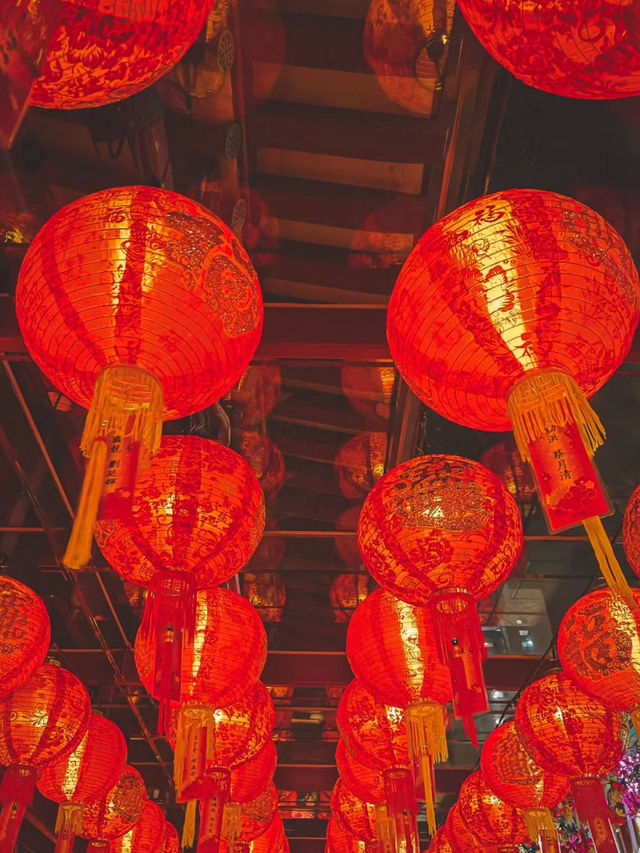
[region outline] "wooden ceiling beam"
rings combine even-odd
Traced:
[[[284,27],[286,48],[285,64],[300,67],[308,67],[374,74],[366,60],[363,51],[363,22],[358,20],[327,17],[323,15],[308,15],[286,14],[281,19]]]

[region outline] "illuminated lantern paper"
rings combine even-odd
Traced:
[[[356,608],[367,598],[369,590],[369,576],[361,573],[344,573],[336,576],[331,585],[329,594],[330,602],[334,615],[334,621],[338,623],[348,622]]]
[[[3,575],[0,579],[0,644],[2,651],[0,658],[0,697],[3,697],[29,680],[44,661],[49,648],[51,631],[49,617],[42,599],[29,588],[13,578]]]
[[[447,667],[439,662],[437,645],[430,611],[401,601],[384,590],[376,590],[359,606],[352,617],[347,634],[347,654],[353,671],[367,689],[385,705],[393,703],[403,708],[410,756],[420,766],[424,784],[427,819],[431,832],[435,829],[434,799],[435,795],[433,763],[437,761],[444,761],[448,758],[444,705],[451,700],[451,681]]]
[[[348,789],[360,799],[376,804],[385,803],[386,797],[383,775],[380,771],[372,769],[358,761],[345,746],[345,742],[341,739],[338,743],[336,751],[336,765],[340,776]]]
[[[387,447],[387,437],[385,433],[379,432],[370,432],[355,436],[347,441],[339,450],[335,459],[335,464],[338,486],[341,492],[347,499],[355,500],[364,498],[384,473],[385,462]]]
[[[45,766],[40,774],[37,785],[38,789],[45,797],[60,804],[56,829],[58,837],[55,853],[72,853],[75,836],[81,832],[84,806],[88,803],[104,798],[121,776],[126,762],[127,750],[124,735],[114,723],[99,714],[92,714],[83,738],[73,751]]]
[[[163,838],[163,845],[161,849],[161,853],[180,853],[180,843],[177,831],[173,825],[166,820]]]
[[[4,698],[0,704],[0,763],[6,767],[0,786],[0,849],[1,853],[12,853],[15,847],[21,823],[27,808],[32,804],[37,775],[44,766],[77,747],[86,732],[91,711],[89,696],[84,686],[77,677],[63,668],[50,664],[42,664],[30,679]]]
[[[345,834],[356,841],[366,844],[373,844],[378,842],[378,832],[376,818],[376,809],[375,805],[361,800],[348,790],[343,781],[338,779],[333,789],[331,799],[331,806],[333,818]]]
[[[89,840],[88,851],[101,850],[109,853],[111,843],[132,829],[140,818],[147,801],[145,786],[142,777],[133,767],[126,765],[122,775],[104,799],[88,804],[84,809],[81,835]]]
[[[406,726],[403,713],[400,708],[388,706],[376,699],[358,680],[353,680],[344,691],[337,709],[338,727],[347,749],[358,762],[382,774],[386,805],[384,816],[392,825],[392,831],[398,846],[410,853],[418,853],[417,808],[412,760],[408,747]],[[426,791],[433,790],[430,776],[425,783]],[[435,826],[435,820],[432,814],[430,821]],[[349,788],[350,792],[356,794],[355,789]]]
[[[635,264],[621,237],[598,214],[573,199],[541,190],[507,190],[471,201],[435,223],[422,237],[399,274],[387,311],[387,337],[396,366],[414,392],[427,405],[449,419],[472,428],[501,431],[512,428],[523,459],[530,461],[549,527],[554,532],[583,522],[607,583],[630,598],[628,587],[599,517],[611,511],[591,457],[604,438],[604,428],[586,400],[610,377],[626,355],[639,319],[640,291]]]
[[[289,853],[289,847],[280,815],[277,812],[274,818],[265,832],[250,842],[248,853]]]
[[[390,416],[390,407],[396,376],[396,371],[392,366],[382,367],[367,365],[348,364],[342,367],[341,374],[341,384],[344,392],[353,408],[365,418],[366,423],[377,420],[388,420]]]
[[[413,458],[398,465],[379,481],[364,502],[358,527],[358,538],[363,561],[376,580],[400,599],[419,606],[430,605],[440,660],[448,665],[453,688],[454,709],[472,740],[477,744],[472,714],[486,712],[488,708],[482,665],[486,650],[475,603],[494,591],[508,576],[519,557],[523,541],[522,523],[516,503],[497,476],[476,462],[448,454]]]
[[[504,802],[489,787],[480,772],[474,772],[464,781],[459,792],[458,804],[461,816],[472,833],[481,844],[497,844],[499,853],[518,853],[519,845],[528,841],[529,836],[523,814],[520,810]]]
[[[334,816],[329,821],[327,827],[327,841],[325,853],[379,853],[379,846],[377,842],[366,842],[358,840],[352,837],[345,832]]]
[[[463,0],[458,5],[478,39],[493,57],[519,79],[531,86],[561,96],[588,99],[606,99],[636,96],[640,93],[640,51],[636,37],[638,29],[638,9],[635,0],[609,3],[580,0],[568,4],[558,0],[532,5],[520,0]]]
[[[130,508],[139,463],[143,469],[159,447],[162,420],[186,416],[212,405],[224,395],[244,371],[260,339],[263,311],[259,285],[250,260],[230,230],[205,208],[178,194],[148,186],[111,188],[80,199],[59,210],[36,235],[24,258],[16,290],[16,310],[21,332],[31,355],[53,385],[72,401],[89,409],[81,446],[89,459],[74,529],[64,559],[67,566],[78,569],[90,559],[93,528],[100,504],[102,518],[122,515]]]
[[[577,811],[582,821],[588,824],[598,853],[614,853],[617,849],[611,830],[600,775],[615,769],[627,746],[629,731],[625,716],[621,713],[611,710],[593,696],[586,693],[564,673],[546,676],[525,688],[517,705],[515,719],[518,738],[536,763],[546,770],[569,777]]]
[[[267,437],[253,431],[243,431],[240,436],[239,447],[239,452],[247,461],[257,478],[263,490],[266,497],[271,499],[275,498],[282,488],[285,482],[286,470],[282,454],[277,446]]]
[[[538,842],[543,853],[559,853],[557,834],[550,810],[565,798],[569,791],[569,779],[565,776],[543,770],[529,755],[520,742],[514,722],[510,721],[498,726],[488,737],[481,752],[481,768],[484,779],[495,794],[507,803],[522,810],[529,834],[530,840]]]
[[[36,106],[60,109],[95,107],[126,98],[150,85],[172,67],[194,42],[205,22],[212,0],[187,0],[179,9],[169,0],[156,0],[152,3],[141,4],[125,0],[60,0],[56,14],[57,25],[40,73],[32,89],[31,103]]]
[[[99,519],[95,529],[96,541],[111,567],[126,579],[150,589],[143,621],[145,633],[153,644],[152,673],[148,688],[152,696],[164,702],[181,700],[181,660],[194,640],[196,613],[196,590],[222,583],[239,571],[257,547],[264,528],[264,500],[259,484],[246,462],[232,450],[213,441],[195,436],[163,436],[158,452],[138,480],[138,487],[130,510],[115,518]]]
[[[264,792],[252,801],[246,804],[230,803],[226,805],[223,824],[223,841],[219,846],[217,841],[212,844],[199,845],[199,853],[244,853],[251,853],[250,843],[265,833],[276,818],[278,802],[278,793],[274,784],[270,783]]]
[[[147,800],[140,816],[134,827],[113,841],[109,849],[109,853],[158,853],[158,844],[165,830],[166,821],[162,809],[154,802]]]
[[[445,825],[445,833],[455,853],[497,853],[497,846],[490,844],[481,844],[472,833],[467,826],[460,812],[459,803],[456,803],[449,811]]]

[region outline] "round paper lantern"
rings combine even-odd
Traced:
[[[449,840],[447,837],[444,827],[440,827],[436,832],[431,839],[428,849],[425,853],[456,853]]]
[[[445,826],[445,833],[455,853],[497,853],[497,848],[495,845],[483,844],[481,845],[471,831],[470,831],[462,817],[458,802],[450,810],[448,814]]]
[[[439,662],[436,640],[429,610],[399,600],[384,590],[375,590],[355,611],[347,632],[347,653],[352,669],[360,681],[378,700],[386,705],[394,704],[403,707],[410,757],[421,766],[425,787],[425,793],[428,823],[431,829],[435,829],[433,777],[433,762],[446,760],[448,756],[444,712],[441,706],[451,700],[451,681],[447,667]]]
[[[522,0],[462,0],[460,8],[478,39],[493,57],[513,74],[528,85],[561,96],[589,99],[608,99],[640,95],[640,50],[637,43],[639,11],[635,2],[600,3],[595,0],[582,0],[569,4],[557,0],[533,7]]]
[[[349,621],[354,611],[367,597],[369,590],[369,576],[361,573],[338,574],[332,582],[329,594],[330,601],[334,616],[334,621],[338,623],[345,623]]]
[[[279,402],[282,382],[280,367],[274,364],[262,364],[258,365],[250,365],[237,384],[230,393],[232,404],[239,410],[240,425],[245,428],[249,428],[265,420]]]
[[[376,819],[376,809],[374,805],[360,799],[350,792],[342,780],[338,779],[333,788],[331,799],[331,806],[333,817],[347,836],[361,842],[372,844],[377,842],[378,838]]]
[[[248,853],[288,853],[289,849],[288,842],[286,837],[283,823],[280,815],[277,813],[265,832],[250,842]]]
[[[141,5],[124,0],[106,3],[101,0],[63,0],[56,12],[57,28],[49,45],[40,75],[32,88],[31,103],[36,106],[60,109],[95,107],[126,98],[152,84],[176,63],[196,39],[204,23],[211,4],[210,0],[189,0],[178,10],[170,0],[156,0],[151,4]]]
[[[66,564],[74,569],[89,561],[93,527],[101,498],[103,517],[120,515],[130,506],[138,461],[144,466],[159,447],[162,420],[186,416],[213,404],[223,396],[245,370],[260,338],[263,312],[259,283],[249,259],[231,231],[208,210],[187,198],[160,188],[136,186],[107,189],[80,199],[59,210],[36,235],[24,258],[16,290],[16,311],[23,338],[33,358],[56,388],[76,403],[90,408],[81,445],[89,460],[72,539],[65,555]]]
[[[256,609],[260,617],[264,623],[281,622],[284,607],[286,603],[286,587],[282,576],[276,572],[262,572],[258,573],[243,571],[242,576],[242,586],[243,594]],[[269,537],[270,541],[278,541],[278,537]]]
[[[488,737],[481,752],[481,768],[484,779],[495,794],[507,803],[522,810],[531,840],[536,842],[540,835],[540,842],[557,853],[556,830],[550,810],[566,797],[569,791],[569,779],[565,776],[544,770],[533,761],[520,742],[514,720],[498,726]]]
[[[74,750],[46,765],[39,776],[37,787],[42,795],[60,804],[56,829],[58,836],[57,853],[71,853],[75,837],[81,830],[84,806],[88,803],[104,798],[122,775],[127,757],[127,748],[124,736],[118,726],[99,714],[91,714],[87,729],[78,746]]]
[[[274,784],[270,783],[264,792],[247,804],[229,803],[225,806],[225,812],[223,824],[223,839],[227,844],[221,846],[221,852],[226,845],[227,851],[232,850],[241,853],[250,853],[250,842],[264,834],[276,817],[278,804],[278,793]],[[202,853],[209,853],[209,847],[205,846]],[[218,847],[211,848],[211,853],[217,853]]]
[[[339,490],[347,499],[354,500],[364,498],[384,473],[385,462],[387,449],[387,437],[385,433],[379,432],[370,432],[355,436],[347,441],[339,450],[335,459],[335,466]]]
[[[335,540],[335,547],[340,557],[349,568],[360,568],[362,562],[357,542],[356,532],[360,511],[360,506],[352,506],[340,515],[336,523],[336,529],[339,531],[349,531],[355,535],[349,536],[336,536]]]
[[[161,853],[180,853],[180,843],[177,831],[173,825],[167,821],[165,821],[165,828],[163,838],[163,845],[161,849]]]
[[[607,852],[616,850],[608,820],[608,807],[604,798],[600,775],[615,769],[627,746],[629,731],[625,715],[610,709],[593,696],[586,693],[564,673],[550,674],[528,686],[521,695],[516,710],[515,720],[518,737],[526,750],[543,769],[570,777],[572,791],[579,816],[590,828],[598,849]]]
[[[519,844],[527,842],[529,838],[523,814],[519,809],[504,802],[493,792],[479,772],[475,772],[466,778],[460,789],[458,801],[461,816],[474,836],[483,844],[497,844],[499,853],[517,853]]]
[[[616,370],[629,348],[639,317],[640,289],[636,268],[623,240],[598,214],[573,199],[540,190],[508,190],[471,201],[437,222],[424,234],[402,268],[389,303],[386,328],[393,358],[404,379],[424,403],[452,421],[477,429],[504,431],[511,426],[522,457],[532,465],[541,502],[552,532],[584,523],[607,582],[631,596],[599,517],[609,512],[609,505],[591,458],[605,436],[601,422],[586,401]]]
[[[108,850],[111,843],[134,827],[141,816],[147,800],[144,782],[140,774],[133,767],[126,765],[123,774],[104,799],[90,803],[84,809],[81,835],[90,840],[87,850]]]
[[[147,799],[136,825],[113,841],[109,849],[109,853],[149,853],[157,853],[159,843],[162,839],[165,831],[166,821],[162,809],[155,803]]]
[[[286,470],[282,454],[277,446],[268,437],[253,431],[243,431],[240,436],[239,451],[246,460],[256,476],[266,496],[271,499],[275,498],[282,488],[285,482]]]
[[[341,739],[338,743],[336,751],[336,763],[339,774],[348,789],[360,799],[376,804],[385,802],[386,798],[385,788],[382,773],[363,764],[354,757],[345,746],[345,742]]]
[[[0,815],[0,844],[5,853],[13,852],[26,808],[32,804],[37,775],[41,768],[77,747],[86,732],[91,711],[89,696],[82,682],[74,675],[61,667],[51,664],[42,664],[30,679],[4,698],[0,704],[0,763],[6,767],[0,786],[0,801],[2,808]]]
[[[488,595],[504,581],[516,563],[523,544],[522,522],[516,503],[497,476],[476,462],[451,455],[433,455],[407,460],[388,472],[376,485],[363,504],[358,527],[359,545],[364,562],[376,580],[401,599],[416,605],[430,605],[441,662],[448,664],[452,682],[455,713],[464,720],[465,729],[477,745],[472,714],[488,711],[482,664],[486,651],[475,602]]]
[[[522,459],[513,439],[509,438],[496,444],[481,455],[480,462],[499,477],[513,496],[521,505],[530,506],[535,496],[535,487],[529,467]]]
[[[117,518],[98,520],[95,529],[96,541],[111,566],[125,579],[149,588],[151,592],[145,611],[146,632],[154,647],[150,693],[162,701],[180,701],[181,686],[180,665],[183,650],[193,642],[196,617],[196,588],[218,585],[240,571],[257,546],[264,528],[264,500],[259,484],[246,462],[232,450],[215,442],[195,436],[164,436],[158,452],[138,480],[138,487],[130,510]]]
[[[640,644],[640,632],[637,610],[632,610],[626,600],[613,594],[607,589],[599,589],[582,597],[568,610],[563,619],[558,634],[558,656],[565,673],[586,692],[596,697],[609,708],[620,711],[630,711],[635,728],[640,727],[640,662],[637,650]],[[637,608],[640,604],[640,591],[635,588],[632,592]]]
[[[43,602],[31,589],[13,578],[3,575],[0,579],[0,647],[2,651],[0,658],[0,697],[3,697],[29,680],[44,661],[50,644],[51,631],[49,617]]]
[[[327,843],[325,849],[325,853],[376,853],[379,849],[378,842],[364,842],[351,837],[345,832],[335,818],[331,817],[327,825]]]
[[[622,539],[624,549],[627,560],[631,569],[640,577],[640,486],[633,493],[630,498],[626,508],[623,520]]]
[[[364,417],[367,423],[381,419],[387,421],[390,416],[390,406],[397,372],[391,366],[381,367],[366,365],[349,364],[343,366],[341,372],[341,384],[344,392],[353,408]]]

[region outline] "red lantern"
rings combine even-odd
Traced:
[[[241,420],[241,426],[245,428],[252,427],[265,420],[279,402],[281,394],[281,370],[276,364],[261,364],[259,365],[250,365],[230,394],[231,402],[240,410]],[[244,245],[248,247],[246,239]]]
[[[58,837],[55,853],[70,853],[73,849],[75,836],[81,832],[83,811],[85,804],[104,798],[121,776],[126,762],[127,750],[125,739],[121,731],[113,722],[98,714],[92,714],[89,719],[88,727],[81,741],[73,751],[45,766],[39,778],[37,787],[44,796],[60,804],[56,826]]]
[[[522,524],[516,503],[497,476],[476,462],[454,456],[432,455],[408,460],[388,472],[369,494],[363,506],[358,527],[358,537],[363,560],[377,581],[401,599],[417,605],[430,605],[441,662],[448,664],[452,682],[456,716],[461,717],[473,743],[477,744],[472,714],[488,711],[482,664],[486,651],[475,603],[496,589],[508,575],[518,559],[523,541]]]
[[[596,697],[608,707],[614,710],[631,712],[635,728],[640,729],[640,657],[637,652],[640,642],[640,632],[637,609],[633,611],[625,600],[606,589],[599,589],[581,598],[568,610],[563,619],[558,634],[558,656],[566,674],[587,693]],[[640,590],[634,589],[632,593],[638,609],[640,605]]]
[[[396,371],[392,366],[376,367],[378,366],[349,364],[342,367],[341,374],[341,384],[344,392],[353,408],[364,417],[367,424],[377,420],[389,421],[390,415],[390,406],[395,383]]]
[[[604,798],[600,775],[615,769],[627,746],[629,730],[624,714],[610,710],[596,698],[587,694],[566,675],[560,673],[547,676],[531,684],[523,691],[516,709],[515,721],[518,736],[525,749],[543,769],[570,777],[572,791],[578,813],[583,821],[588,824],[598,853],[613,853],[617,848],[608,823],[608,807]]]
[[[242,576],[242,588],[243,594],[256,609],[260,617],[264,623],[281,622],[286,599],[286,587],[282,576],[276,572],[262,572],[258,573],[243,571]],[[278,537],[269,537],[265,542],[278,542]]]
[[[509,438],[498,443],[483,453],[479,461],[500,478],[508,490],[521,505],[530,506],[535,496],[535,486],[528,465],[523,461],[513,438]]]
[[[496,795],[487,784],[479,771],[469,775],[461,786],[458,802],[460,813],[467,826],[480,843],[485,844],[497,843],[499,853],[518,853],[519,845],[528,841],[528,833],[523,814],[520,810],[507,804]]]
[[[240,436],[239,451],[246,460],[256,476],[267,498],[271,499],[275,498],[282,488],[285,482],[286,470],[282,454],[273,441],[257,432],[243,431]]]
[[[456,803],[450,810],[448,814],[445,826],[445,833],[455,853],[497,853],[497,849],[496,845],[484,844],[481,845],[469,829],[464,821],[460,812],[459,803]]]
[[[158,844],[162,837],[165,830],[166,821],[162,809],[154,802],[147,800],[140,816],[134,827],[113,841],[109,849],[109,853],[152,853],[158,853]]]
[[[31,103],[36,106],[63,109],[99,106],[126,98],[152,84],[177,62],[195,40],[204,24],[211,4],[209,0],[189,0],[178,12],[170,0],[157,0],[152,6],[142,6],[123,0],[107,3],[96,0],[63,0],[56,11],[57,29],[49,46],[41,72],[33,87]]]
[[[333,817],[328,821],[327,830],[327,843],[325,849],[326,853],[378,853],[379,847],[377,841],[373,842],[365,842],[353,838],[344,831],[336,819]]]
[[[225,808],[223,831],[223,840],[220,844],[217,840],[211,843],[199,844],[197,853],[250,853],[252,842],[266,832],[276,817],[278,804],[278,792],[272,782],[264,792],[251,802],[244,804],[228,804]]]
[[[360,573],[338,574],[331,584],[329,596],[332,609],[334,613],[334,621],[338,623],[348,623],[355,609],[368,597],[370,576]]]
[[[404,709],[410,757],[422,768],[428,824],[432,832],[435,828],[435,814],[433,806],[435,793],[433,762],[446,760],[448,755],[444,712],[441,706],[451,700],[451,681],[447,667],[438,662],[438,652],[430,612],[397,599],[385,590],[376,590],[358,607],[351,620],[347,634],[347,654],[353,671],[371,693],[387,706],[393,703]]]
[[[282,820],[279,814],[277,813],[265,832],[249,843],[249,853],[289,853],[289,848]]]
[[[163,838],[163,845],[161,849],[161,853],[180,853],[180,843],[177,831],[173,825],[167,821],[165,821],[165,828]]]
[[[608,99],[640,95],[640,54],[635,37],[638,29],[638,10],[634,2],[604,4],[583,0],[569,4],[556,0],[534,7],[521,0],[463,0],[459,6],[476,36],[493,57],[523,82],[538,89],[566,97],[592,99]]]
[[[335,459],[335,464],[338,486],[341,492],[347,499],[354,500],[363,499],[384,473],[387,448],[387,437],[385,433],[379,432],[367,432],[349,439],[339,450]]]
[[[372,844],[378,842],[378,832],[376,820],[376,807],[372,804],[361,800],[351,793],[342,780],[338,779],[334,786],[331,798],[331,806],[333,817],[345,834],[356,841]]]
[[[526,751],[519,740],[514,720],[496,727],[486,740],[481,753],[481,769],[485,780],[493,792],[505,802],[522,810],[531,840],[538,842],[543,853],[559,853],[556,830],[550,810],[567,796],[569,789],[569,779],[565,776],[546,771],[536,764]]]
[[[77,677],[63,668],[50,664],[44,664],[36,671],[31,679],[4,698],[0,704],[0,763],[6,767],[0,786],[0,801],[2,808],[0,815],[0,853],[13,853],[26,808],[32,803],[38,770],[77,747],[86,732],[91,711],[89,696],[84,686]]]
[[[586,400],[612,375],[628,351],[639,317],[640,289],[635,265],[622,239],[598,214],[573,199],[539,190],[509,190],[474,200],[440,220],[425,233],[403,267],[389,303],[387,333],[395,365],[420,399],[445,417],[472,428],[502,431],[512,427],[522,457],[531,463],[548,523],[553,531],[584,523],[606,581],[630,597],[624,577],[599,519],[610,510],[591,457],[604,438],[603,427]]]
[[[436,832],[431,839],[427,853],[456,853],[449,840],[447,837],[444,827],[440,827]]]
[[[91,537],[101,498],[103,516],[122,515],[130,505],[139,461],[144,466],[159,447],[162,420],[189,415],[218,401],[244,371],[257,345],[261,331],[263,310],[259,285],[251,263],[232,232],[205,208],[178,194],[151,187],[122,187],[105,190],[78,200],[58,211],[37,234],[23,261],[16,290],[16,312],[26,346],[49,380],[67,397],[90,409],[81,445],[89,460],[73,533],[65,558],[66,565],[77,569],[90,559]]]
[[[132,767],[127,764],[122,775],[104,799],[89,804],[85,807],[83,815],[82,836],[90,840],[87,851],[97,850],[110,851],[111,842],[123,835],[133,828],[141,816],[147,800],[146,792],[142,776]]]
[[[344,691],[337,710],[337,721],[339,730],[347,748],[358,762],[382,774],[385,792],[386,808],[383,818],[393,823],[392,835],[407,852],[418,853],[417,808],[412,763],[407,744],[407,732],[403,713],[400,708],[388,706],[380,702],[355,679]],[[425,781],[425,789],[428,795],[434,787],[429,776]],[[428,818],[431,826],[436,823],[428,802]],[[380,825],[380,835],[385,835]]]
[[[50,624],[49,617],[43,602],[32,590],[18,581],[3,575],[0,579],[0,641],[2,652],[0,659],[0,697],[3,697],[31,679],[44,660],[50,644]]]
[[[386,797],[384,782],[382,773],[363,764],[354,757],[345,746],[345,741],[341,739],[338,743],[336,751],[336,765],[340,776],[348,789],[360,799],[376,804],[385,803]]]

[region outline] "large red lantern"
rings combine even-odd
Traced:
[[[378,842],[378,834],[376,814],[376,808],[374,804],[363,801],[350,792],[342,780],[338,779],[333,788],[331,799],[331,806],[333,817],[346,835],[352,839],[367,844],[372,844]]]
[[[78,568],[90,560],[92,532],[101,499],[103,517],[121,515],[130,507],[139,461],[143,468],[159,446],[162,420],[189,415],[218,401],[244,371],[260,339],[263,311],[259,284],[249,258],[230,230],[216,217],[192,200],[166,190],[139,186],[108,189],[80,199],[59,210],[36,235],[24,258],[16,290],[16,313],[27,348],[48,378],[65,396],[90,409],[82,439],[82,450],[89,458],[74,530],[64,560],[69,567]]]
[[[56,853],[70,853],[73,849],[75,836],[81,831],[84,806],[88,803],[104,798],[121,776],[126,762],[127,750],[124,735],[114,723],[99,714],[92,714],[83,738],[73,751],[45,766],[38,780],[37,787],[44,796],[60,804],[56,826],[58,837]]]
[[[43,602],[32,590],[18,581],[3,575],[0,579],[0,642],[2,653],[0,660],[0,697],[3,697],[29,680],[44,661],[50,644],[50,624],[49,617]]]
[[[548,675],[528,686],[521,695],[516,710],[515,720],[518,737],[529,754],[543,769],[569,777],[577,811],[583,821],[588,824],[598,853],[614,853],[617,848],[608,823],[608,807],[605,801],[600,776],[615,769],[627,746],[629,730],[624,714],[609,709],[595,697],[586,693],[564,673]]]
[[[533,6],[522,0],[462,0],[459,6],[476,36],[493,57],[518,78],[530,86],[561,96],[589,99],[610,99],[640,95],[640,52],[636,38],[638,27],[638,9],[635,2],[600,3],[595,0],[578,0],[569,4],[557,0]]]
[[[479,771],[469,775],[461,786],[458,801],[461,816],[472,833],[481,844],[497,844],[499,853],[518,853],[519,845],[528,841],[529,836],[523,814],[520,810],[504,802],[489,787]]]
[[[403,708],[410,755],[421,768],[423,776],[428,824],[431,830],[435,829],[433,762],[447,760],[447,748],[444,706],[451,698],[451,681],[447,667],[439,662],[437,645],[429,610],[412,605],[398,599],[385,590],[375,590],[356,610],[351,620],[347,634],[347,654],[353,671],[370,692],[386,705],[396,705]]]
[[[199,853],[230,853],[250,853],[250,844],[267,831],[277,815],[278,799],[278,793],[274,784],[270,783],[265,790],[257,798],[246,804],[234,803],[226,804],[223,827],[223,840],[221,844],[216,840],[211,843],[199,844]]]
[[[496,728],[486,740],[481,753],[481,769],[485,780],[493,792],[505,802],[522,810],[531,840],[538,841],[543,853],[559,853],[556,830],[550,810],[567,796],[569,789],[569,779],[565,776],[543,770],[526,751],[519,740],[514,721],[509,721]]]
[[[165,827],[163,837],[163,844],[160,853],[180,853],[180,840],[177,831],[173,825],[167,821],[165,821]]]
[[[328,822],[327,827],[327,843],[325,849],[326,853],[378,853],[379,849],[377,841],[371,842],[367,842],[356,839],[343,830],[340,824],[336,818],[332,817]]]
[[[456,715],[463,719],[466,731],[477,744],[472,714],[488,711],[482,664],[486,651],[475,603],[495,590],[508,575],[518,559],[523,543],[522,523],[516,503],[497,476],[476,462],[455,456],[433,455],[407,460],[388,472],[376,485],[364,502],[358,527],[359,544],[364,562],[379,583],[403,600],[419,606],[430,605],[440,659],[449,666]]]
[[[334,462],[339,490],[347,499],[356,500],[364,498],[374,485],[384,473],[387,448],[387,437],[385,433],[379,432],[366,432],[349,439],[338,451]]]
[[[56,15],[57,26],[47,52],[40,76],[34,83],[31,99],[32,105],[60,109],[95,107],[126,98],[150,85],[176,64],[197,37],[205,22],[212,0],[190,0],[178,10],[170,0],[157,0],[152,4],[142,5],[123,0],[107,3],[96,0],[64,0],[58,4]]]
[[[635,264],[621,237],[596,213],[573,199],[540,190],[510,190],[473,200],[437,222],[423,236],[402,268],[389,303],[386,333],[394,360],[405,380],[423,402],[450,420],[477,429],[504,431],[512,427],[521,455],[531,463],[542,505],[552,532],[584,523],[606,581],[629,595],[627,584],[599,519],[610,507],[591,458],[604,437],[603,427],[586,400],[612,375],[629,349],[639,316],[640,290]]]
[[[140,816],[134,827],[113,841],[109,849],[109,853],[158,853],[158,844],[164,834],[166,822],[162,809],[154,802],[147,800]]]
[[[632,609],[625,599],[615,595],[606,589],[599,589],[582,597],[567,611],[560,626],[557,645],[559,658],[565,673],[586,692],[596,697],[607,706],[615,710],[630,712],[636,729],[640,729],[640,632],[638,612],[640,605],[640,590],[631,590],[636,604],[636,609]]]
[[[277,813],[265,832],[249,843],[249,853],[289,853],[289,848],[282,820],[279,814]]]
[[[88,804],[83,812],[82,836],[90,840],[87,851],[97,850],[109,852],[111,843],[132,829],[140,818],[147,801],[145,786],[141,775],[132,767],[127,764],[120,779],[110,790],[104,799]]]
[[[0,815],[0,852],[10,853],[14,850],[23,817],[27,807],[32,803],[37,775],[41,768],[76,748],[86,732],[91,711],[89,696],[83,684],[75,675],[56,665],[44,664],[36,671],[31,679],[4,698],[0,704],[0,763],[6,767],[0,786],[0,801],[2,808]]]
[[[338,772],[348,789],[360,799],[376,804],[385,803],[386,795],[383,775],[380,771],[373,769],[357,760],[345,745],[345,741],[340,738],[336,750],[336,764]]]
[[[449,811],[445,825],[445,833],[455,853],[497,853],[497,848],[495,845],[483,844],[481,845],[469,829],[462,816],[460,810],[459,803],[456,803]]]

